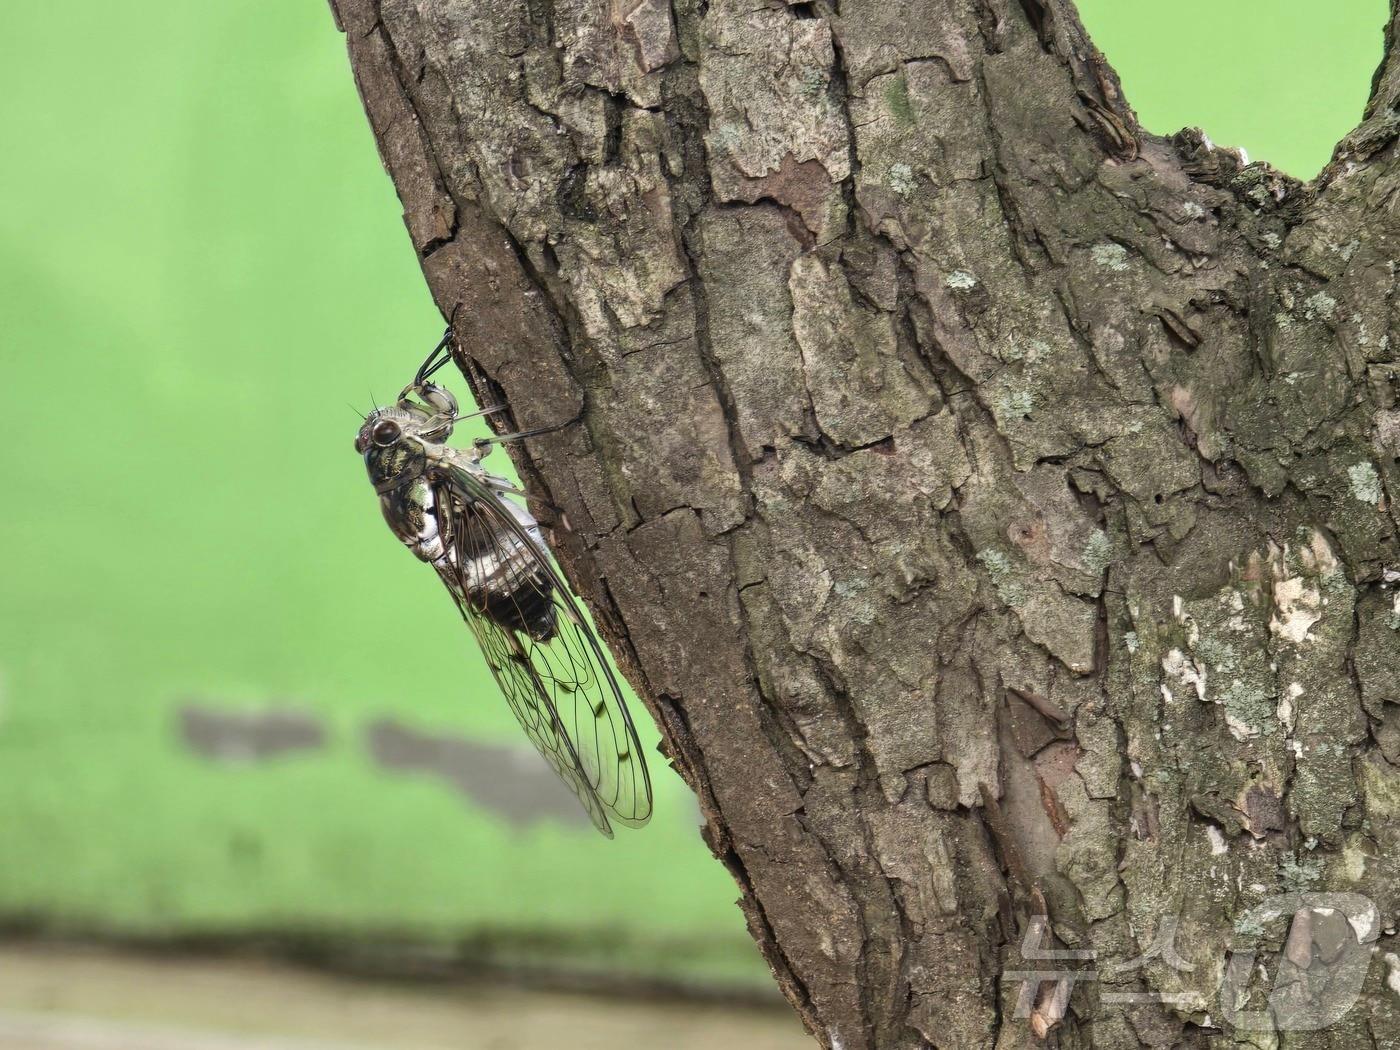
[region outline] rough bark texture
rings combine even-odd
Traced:
[[[1144,133],[1065,0],[696,0],[333,0],[363,98],[426,276],[478,392],[507,400],[522,428],[580,419],[516,455],[561,557],[663,729],[672,760],[700,797],[711,847],[738,879],[751,928],[791,1002],[820,1042],[840,1049],[1031,1046],[1036,1025],[1061,1047],[1400,1047],[1400,603],[1397,599],[1400,390],[1394,269],[1400,234],[1400,62],[1383,66],[1366,120],[1308,186],[1185,131],[1167,140]],[[1380,922],[1354,935],[1375,952],[1361,1003],[1328,1031],[1281,1036],[1231,1031],[1217,993],[1229,946],[1254,945],[1301,965],[1327,946],[1328,915],[1304,909],[1272,925],[1238,921],[1268,895],[1300,890],[1361,892],[1379,906]],[[1099,984],[1078,983],[1064,1017],[1044,995],[1033,1018],[1014,1017],[1023,935],[1043,915],[1057,946],[1098,953]],[[1110,992],[1202,993],[1197,1005],[1113,1005]],[[1104,965],[1152,954],[1175,924],[1175,950],[1139,967]]]

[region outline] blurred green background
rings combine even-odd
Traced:
[[[7,394],[0,541],[0,922],[139,936],[264,932],[457,946],[476,959],[710,981],[763,982],[765,973],[743,930],[732,883],[699,842],[694,802],[658,759],[658,810],[650,828],[605,842],[552,794],[435,579],[389,537],[351,445],[357,409],[394,392],[440,330],[354,90],[341,40],[320,0],[123,4],[9,4],[0,106],[7,147],[0,169],[0,388]],[[1216,140],[1309,178],[1360,115],[1381,47],[1384,0],[1178,0],[1177,4],[1091,0],[1080,6],[1146,125],[1159,133],[1198,123]]]

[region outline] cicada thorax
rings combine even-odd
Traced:
[[[496,518],[479,512],[473,504],[458,505],[450,525],[452,532],[450,571],[461,599],[507,630],[523,632],[536,642],[546,642],[554,636],[556,626],[553,584],[535,555],[518,536]],[[532,519],[523,522],[531,532],[539,528]]]

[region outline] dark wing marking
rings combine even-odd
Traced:
[[[481,647],[491,671],[528,737],[564,782],[577,794],[598,830],[611,837],[610,818],[630,826],[644,825],[652,813],[652,792],[645,758],[631,717],[611,667],[584,614],[549,555],[498,493],[464,469],[453,467],[436,486],[440,529],[454,550],[454,563],[444,573],[446,584]],[[546,624],[552,618],[554,632],[546,639],[510,624]]]

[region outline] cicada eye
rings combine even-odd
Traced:
[[[392,420],[384,419],[377,422],[371,433],[373,441],[381,447],[390,445],[397,441],[401,434],[401,430],[398,424]]]

